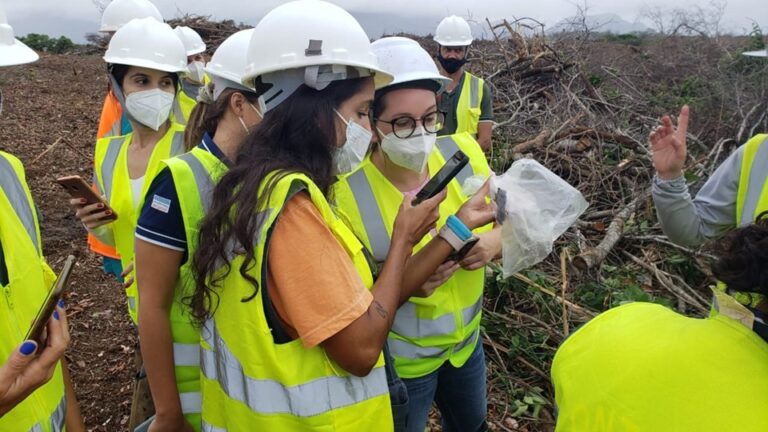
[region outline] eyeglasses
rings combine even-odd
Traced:
[[[438,132],[443,126],[445,118],[445,114],[440,111],[435,111],[425,115],[419,119],[415,119],[409,116],[401,116],[389,121],[381,119],[374,119],[377,121],[388,124],[392,127],[394,135],[401,139],[406,139],[414,134],[418,122],[422,125],[426,132],[434,134]]]

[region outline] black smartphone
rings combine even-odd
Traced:
[[[478,242],[479,238],[475,237],[466,244],[458,251],[453,252],[447,257],[446,261],[451,261],[458,262],[462,260],[467,254]]]
[[[413,201],[413,205],[417,205],[423,201],[433,197],[443,190],[469,162],[468,156],[460,150],[457,150],[435,176],[431,178],[427,184],[419,191]]]
[[[46,339],[44,336],[46,326],[64,292],[68,285],[69,278],[73,269],[76,260],[74,256],[69,255],[66,260],[62,269],[54,283],[46,299],[39,310],[24,340],[35,340],[41,348],[45,345]]]

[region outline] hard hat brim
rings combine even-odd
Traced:
[[[140,59],[131,58],[109,57],[104,56],[104,60],[109,64],[119,64],[129,66],[141,67],[171,73],[184,74],[189,72],[187,68],[172,67],[168,65]]]
[[[765,50],[751,51],[741,53],[745,56],[758,57],[768,57],[768,50],[763,49]]]
[[[471,45],[473,41],[473,39],[467,39],[456,41],[451,40],[451,41],[444,40],[440,40],[436,38],[432,39],[441,46],[462,46],[466,47]]]
[[[192,50],[186,51],[186,55],[189,56],[190,56],[202,53],[206,51],[206,47],[204,46],[201,48],[197,48]]]
[[[326,62],[297,62],[289,67],[286,67],[278,65],[257,70],[246,70],[241,83],[247,87],[254,88],[256,78],[265,74],[288,70],[296,69],[327,64],[353,67],[370,70],[374,75],[374,81],[375,89],[379,89],[384,87],[392,82],[394,78],[392,75],[378,68],[372,67],[371,63],[348,61],[346,62],[332,61]]]
[[[395,79],[385,87],[409,82],[425,80],[430,80],[438,83],[439,87],[437,94],[441,94],[452,81],[453,80],[438,74],[433,75],[422,72],[414,72],[408,73],[398,74],[397,78]]]
[[[5,45],[0,48],[0,66],[9,66],[25,64],[34,62],[39,59],[39,55],[33,50],[15,38],[12,46]]]

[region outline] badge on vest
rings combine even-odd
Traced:
[[[171,200],[158,195],[154,195],[152,200],[151,207],[152,208],[159,211],[164,213],[168,213],[171,205]]]

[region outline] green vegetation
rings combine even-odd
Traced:
[[[34,50],[54,54],[63,54],[73,51],[76,47],[72,40],[64,36],[57,38],[53,38],[47,35],[34,33],[31,33],[18,39],[20,40]]]

